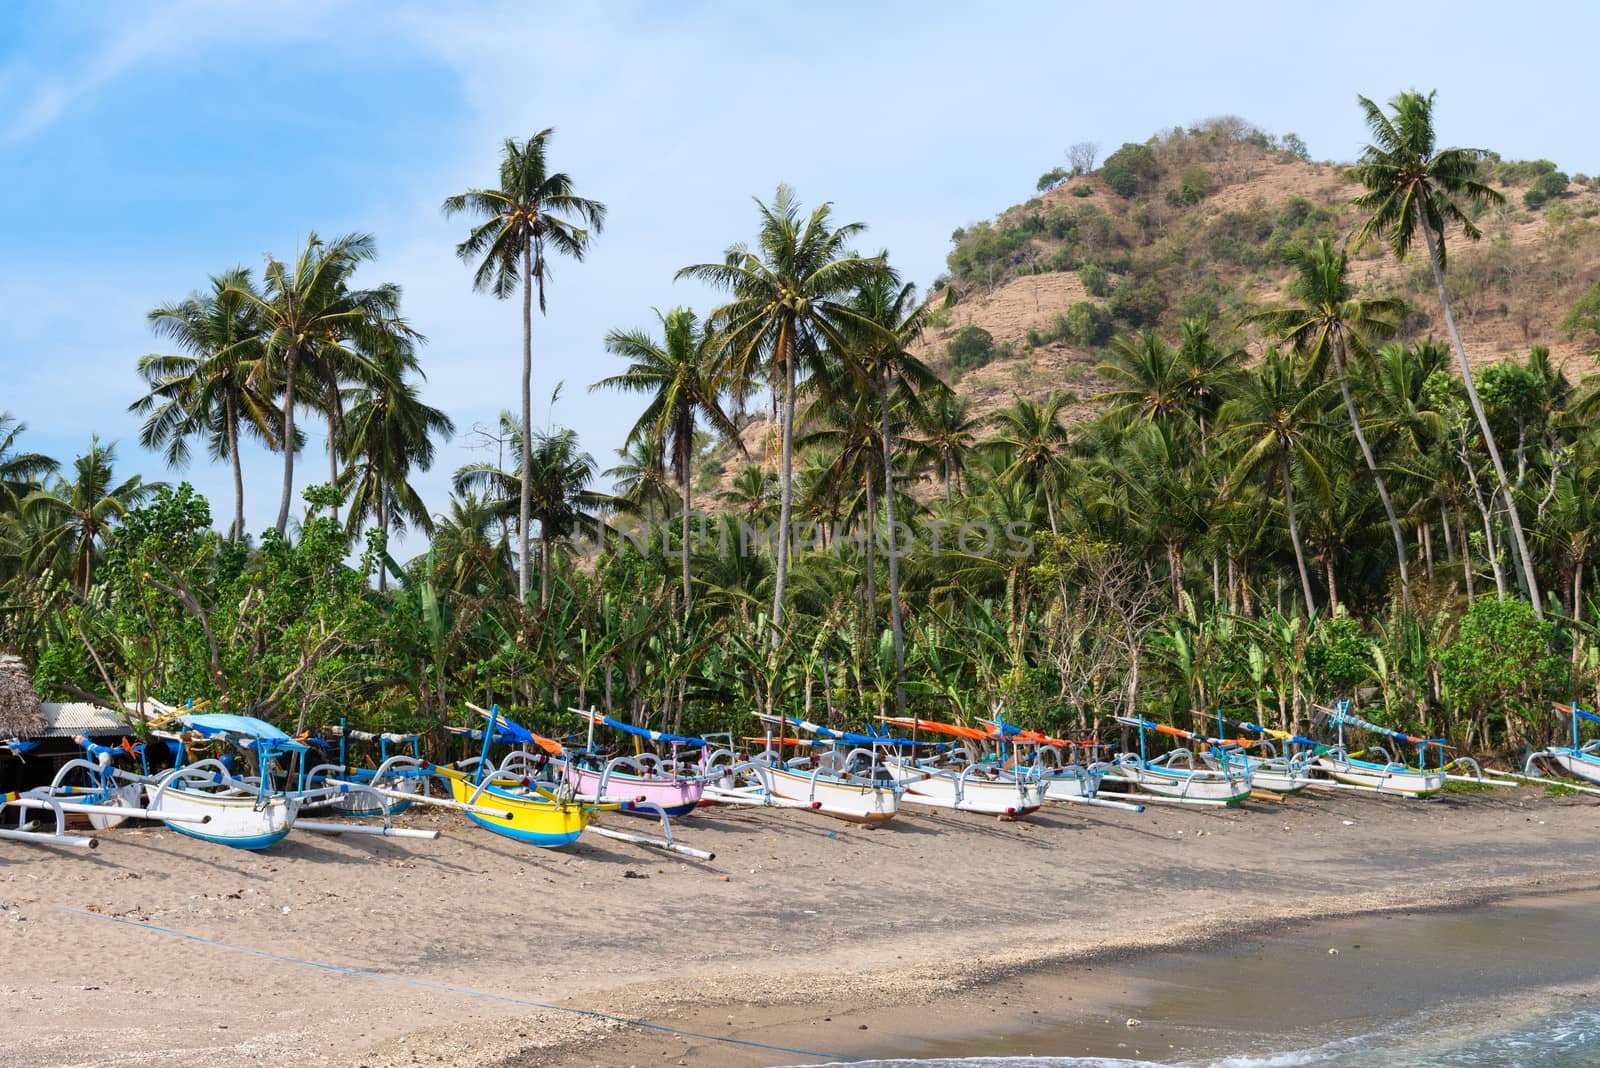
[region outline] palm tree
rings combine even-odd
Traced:
[[[640,516],[648,523],[653,523],[659,514],[665,516],[680,506],[679,498],[665,469],[660,440],[652,427],[647,433],[632,439],[617,453],[621,462],[601,472],[602,476],[613,480],[618,514]]]
[[[922,417],[916,423],[921,436],[914,444],[918,464],[936,463],[941,473],[946,504],[950,505],[953,500],[952,486],[958,486],[968,459],[976,445],[975,433],[979,421],[970,415],[970,406],[966,400],[948,390],[938,390],[924,409]]]
[[[436,579],[453,592],[494,594],[509,587],[513,564],[509,545],[503,535],[497,538],[493,533],[500,523],[498,514],[485,497],[472,493],[451,497],[449,513],[438,516],[432,543]]]
[[[719,498],[749,523],[754,524],[770,522],[774,517],[775,498],[778,488],[776,475],[763,469],[760,465],[748,464],[733,479],[728,489],[719,494]]]
[[[409,478],[411,470],[428,471],[435,458],[434,436],[447,440],[454,434],[454,424],[444,412],[421,401],[417,386],[404,376],[416,368],[406,349],[395,348],[378,356],[372,365],[376,378],[354,392],[343,438],[343,458],[347,466],[338,483],[349,499],[347,531],[353,538],[365,520],[373,520],[386,540],[390,529],[402,530],[410,523],[431,536],[435,523]],[[379,561],[378,589],[386,590],[387,561]]]
[[[1103,460],[1108,478],[1125,492],[1130,525],[1165,550],[1174,604],[1179,604],[1184,587],[1186,551],[1205,535],[1212,522],[1213,494],[1207,491],[1212,483],[1204,454],[1194,447],[1195,431],[1187,425],[1153,420],[1132,430],[1122,451]]]
[[[1179,324],[1180,342],[1176,363],[1184,377],[1179,389],[1186,399],[1188,412],[1199,423],[1201,452],[1207,449],[1208,428],[1237,382],[1240,366],[1245,356],[1244,350],[1223,348],[1214,340],[1210,315],[1184,318]]]
[[[415,347],[423,338],[398,317],[389,316],[356,333],[348,346],[316,346],[305,354],[303,368],[307,395],[318,395],[317,403],[328,423],[327,448],[330,486],[341,484],[341,462],[346,459],[344,391],[348,384],[371,390],[383,390],[386,377],[397,367],[416,369]],[[384,306],[398,310],[401,289],[392,283],[385,283],[370,291]],[[333,520],[339,521],[339,505],[337,500],[332,509]]]
[[[1055,494],[1070,447],[1069,434],[1060,421],[1061,411],[1076,399],[1071,394],[1053,390],[1042,403],[1018,397],[1011,406],[995,411],[991,418],[997,428],[997,435],[985,443],[986,448],[999,456],[999,478],[1004,481],[1021,483],[1034,493],[1043,497],[1052,533],[1059,533],[1055,504]]]
[[[193,293],[183,301],[156,307],[146,316],[154,331],[183,350],[175,355],[150,354],[141,358],[137,368],[150,390],[128,409],[149,416],[141,429],[140,444],[149,450],[164,450],[169,466],[184,467],[190,458],[189,438],[204,438],[212,458],[226,458],[231,464],[236,504],[229,538],[236,541],[244,537],[244,483],[239,445],[241,428],[274,450],[282,445],[282,419],[265,380],[266,373],[253,304],[242,295],[255,290],[249,272],[241,267],[210,278],[210,291]]]
[[[1190,408],[1189,379],[1173,347],[1152,330],[1146,330],[1134,335],[1120,335],[1109,346],[1111,358],[1097,367],[1099,374],[1115,385],[1103,397],[1110,411],[1120,418],[1164,422],[1183,417]]]
[[[34,551],[39,559],[70,564],[73,587],[86,597],[93,583],[95,558],[103,547],[113,522],[163,485],[159,483],[146,483],[136,475],[119,483],[115,481],[116,444],[101,445],[95,436],[87,453],[74,460],[72,477],[59,476],[50,488],[35,490],[22,502],[26,515],[39,528]]]
[[[1263,469],[1281,479],[1286,516],[1308,615],[1315,613],[1315,605],[1295,507],[1293,468],[1298,465],[1319,494],[1329,493],[1329,480],[1312,445],[1312,434],[1320,425],[1323,401],[1330,383],[1302,384],[1293,360],[1274,347],[1269,347],[1257,372],[1248,375],[1238,395],[1225,404],[1220,415],[1240,449],[1232,481],[1237,482]]]
[[[57,462],[44,454],[17,452],[16,448],[19,437],[27,430],[26,424],[16,419],[8,412],[0,412],[0,506],[14,509],[25,496],[37,489],[42,478],[55,472],[58,466]]]
[[[580,450],[576,433],[570,429],[560,428],[548,433],[536,432],[529,450],[531,479],[524,481],[530,514],[540,527],[540,608],[548,609],[552,585],[552,558],[556,540],[577,533],[585,524],[598,529],[602,522],[595,512],[610,503],[608,496],[590,491],[588,487],[595,475],[595,464],[591,455]]]
[[[503,144],[498,189],[474,189],[446,198],[442,208],[447,218],[464,212],[477,220],[468,237],[457,245],[456,254],[464,261],[475,264],[474,289],[491,291],[497,299],[507,299],[521,283],[523,300],[522,439],[520,471],[522,490],[518,511],[521,569],[518,582],[519,600],[527,603],[532,450],[532,300],[536,289],[541,314],[546,312],[547,248],[581,262],[594,236],[602,232],[606,209],[600,202],[575,195],[569,175],[548,170],[547,149],[553,130],[547,128],[521,143],[509,138]]]
[[[928,390],[941,390],[945,387],[936,374],[907,350],[921,336],[929,309],[917,303],[915,285],[900,282],[898,275],[886,266],[861,287],[851,303],[854,311],[877,328],[870,330],[853,329],[844,356],[855,377],[870,387],[878,400],[885,509],[889,533],[888,556],[891,625],[895,671],[896,714],[905,714],[903,621],[900,602],[899,537],[895,509],[896,490],[894,480],[895,436],[891,423],[891,399],[896,399],[907,417],[914,420],[922,415],[921,393]],[[886,261],[887,251],[878,257]]]
[[[876,327],[849,308],[848,299],[882,269],[881,260],[864,258],[848,250],[849,243],[865,228],[860,224],[832,225],[830,204],[824,203],[804,219],[792,189],[781,184],[771,205],[756,201],[761,218],[757,252],[735,244],[721,263],[694,264],[679,271],[677,278],[696,278],[731,293],[731,301],[711,314],[720,327],[718,347],[727,361],[726,379],[741,398],[765,365],[768,384],[782,395],[782,462],[780,480],[780,510],[772,615],[772,642],[778,643],[783,622],[793,501],[793,448],[796,380],[801,361],[815,365],[825,346],[845,347],[844,329],[853,325],[870,331]]]
[[[745,453],[737,427],[721,405],[711,349],[714,340],[692,311],[678,307],[665,315],[655,312],[664,329],[661,343],[643,330],[612,330],[605,338],[606,351],[633,361],[623,373],[597,382],[590,389],[613,388],[650,395],[648,403],[628,435],[628,445],[651,438],[671,453],[673,469],[679,480],[681,515],[683,613],[687,619],[692,600],[689,547],[692,479],[696,422],[701,417]]]
[[[1373,357],[1369,342],[1385,340],[1394,334],[1397,320],[1404,312],[1404,301],[1394,298],[1361,298],[1349,280],[1348,252],[1337,248],[1324,237],[1307,246],[1293,246],[1285,258],[1295,272],[1289,288],[1292,305],[1261,311],[1246,318],[1277,334],[1306,357],[1305,373],[1319,379],[1331,363],[1351,426],[1375,485],[1391,529],[1399,567],[1403,604],[1409,609],[1412,601],[1404,535],[1384,478],[1363,430],[1349,384],[1348,366],[1352,357],[1370,366]]]
[[[1487,448],[1508,515],[1535,614],[1544,617],[1535,568],[1516,503],[1454,319],[1444,280],[1447,258],[1445,228],[1458,224],[1465,238],[1475,241],[1482,235],[1460,203],[1476,208],[1502,206],[1505,197],[1478,179],[1478,164],[1487,153],[1478,149],[1437,147],[1433,121],[1434,92],[1425,95],[1413,91],[1399,94],[1390,103],[1393,119],[1368,97],[1358,97],[1374,141],[1365,148],[1353,173],[1367,190],[1352,202],[1369,214],[1354,240],[1357,247],[1372,236],[1386,241],[1398,261],[1406,258],[1420,230],[1428,252],[1429,262],[1469,402]]]
[[[283,389],[282,430],[284,473],[276,529],[280,535],[286,529],[291,505],[296,444],[295,415],[303,363],[357,359],[351,343],[376,348],[407,329],[398,316],[399,288],[386,285],[373,290],[350,289],[350,281],[357,268],[376,257],[376,244],[368,234],[348,234],[326,243],[313,231],[293,265],[269,257],[262,294],[245,287],[231,287],[225,292],[240,299],[251,309],[271,379]]]

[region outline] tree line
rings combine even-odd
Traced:
[[[643,405],[614,466],[603,471],[570,429],[532,427],[534,307],[547,308],[550,257],[582,259],[602,230],[606,210],[548,164],[552,131],[504,144],[497,184],[443,202],[472,225],[457,249],[478,289],[522,305],[521,411],[501,416],[507,458],[462,466],[444,510],[432,512],[412,485],[454,425],[420,396],[423,336],[403,318],[398,286],[358,287],[354,274],[376,258],[370,236],[311,237],[293,260],[220,273],[189,298],[151,310],[151,327],[177,351],[142,358],[141,443],[181,468],[197,445],[232,467],[235,499],[225,534],[192,488],[117,477],[116,447],[96,442],[68,467],[28,450],[20,421],[0,419],[0,643],[28,657],[45,689],[97,700],[200,698],[302,727],[342,717],[422,728],[450,719],[463,699],[506,704],[553,730],[573,702],[673,730],[726,729],[743,710],[784,710],[845,724],[894,710],[965,719],[992,711],[1052,729],[1089,728],[1107,714],[1134,711],[1198,725],[1222,708],[1305,729],[1317,703],[1353,694],[1378,719],[1445,732],[1476,749],[1533,744],[1550,730],[1548,703],[1600,688],[1591,561],[1600,478],[1599,389],[1569,380],[1542,348],[1474,371],[1449,309],[1449,248],[1478,236],[1472,213],[1500,197],[1483,179],[1484,151],[1436,145],[1433,95],[1402,93],[1386,108],[1360,98],[1372,140],[1355,165],[1362,225],[1292,246],[1285,298],[1239,323],[1187,318],[1171,336],[1149,329],[1113,339],[1099,373],[1108,385],[1094,416],[1071,420],[1079,399],[1057,390],[979,416],[919,355],[930,309],[881,252],[863,251],[864,227],[802,204],[786,186],[757,207],[756,237],[679,271],[724,294],[714,309],[658,311],[651,326],[612,329],[601,344],[625,366],[591,388],[632,393]],[[1378,241],[1398,260],[1424,256],[1437,285],[1446,338],[1396,343],[1403,302],[1353,284],[1350,253]],[[282,454],[278,520],[256,540],[246,537],[241,449],[247,442]],[[292,496],[308,416],[326,424],[328,479]],[[925,530],[1026,531],[1026,553],[1005,539],[922,538]],[[397,561],[389,537],[403,528],[424,536],[426,551]],[[579,551],[582,530],[602,532],[597,551]],[[753,552],[743,529],[770,530]]]

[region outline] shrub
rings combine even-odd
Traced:
[[[1307,671],[1313,681],[1313,692],[1328,693],[1343,693],[1352,690],[1368,677],[1370,647],[1357,620],[1342,614],[1322,622],[1316,626],[1313,640],[1308,645],[1306,653]]]
[[[1562,195],[1566,190],[1569,180],[1566,174],[1558,170],[1552,170],[1543,173],[1535,179],[1529,189],[1524,192],[1524,205],[1531,210],[1536,210],[1550,200]]]
[[[1036,190],[1040,193],[1053,189],[1071,176],[1069,171],[1058,167],[1042,174],[1036,185]]]
[[[1130,198],[1154,181],[1161,170],[1150,145],[1125,143],[1120,149],[1108,156],[1103,165],[1102,176],[1110,188],[1120,196]]]
[[[1081,346],[1092,347],[1102,345],[1111,338],[1113,325],[1110,315],[1098,305],[1087,302],[1077,302],[1070,307],[1062,324],[1065,337]]]
[[[1542,712],[1549,700],[1563,696],[1567,684],[1565,659],[1550,652],[1553,624],[1534,615],[1531,606],[1518,599],[1474,601],[1462,621],[1457,637],[1440,654],[1441,680],[1453,701],[1472,711],[1535,714]]]
[[[1201,166],[1191,166],[1184,171],[1181,177],[1179,191],[1179,199],[1183,204],[1190,205],[1198,204],[1206,197],[1213,187],[1213,178],[1210,172]]]
[[[1112,316],[1136,328],[1155,324],[1165,308],[1165,296],[1159,288],[1150,283],[1136,284],[1125,280],[1112,294],[1109,304],[1109,310]]]
[[[1303,162],[1311,160],[1307,145],[1297,134],[1290,132],[1282,136],[1280,143],[1283,151],[1287,152],[1295,158]]]
[[[1078,271],[1080,280],[1086,292],[1095,297],[1105,298],[1110,291],[1109,273],[1100,265],[1093,263],[1086,263]]]
[[[1082,184],[1071,186],[1070,193],[1076,197],[1085,198],[1092,195],[1092,190],[1088,185]]]
[[[955,367],[962,369],[973,369],[985,366],[994,356],[995,346],[992,334],[983,328],[973,325],[969,325],[958,332],[956,336],[947,344],[947,353]]]

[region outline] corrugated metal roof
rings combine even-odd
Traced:
[[[45,702],[40,707],[46,721],[46,729],[37,737],[75,737],[79,735],[125,734],[130,729],[127,721],[121,713],[84,702],[61,703]]]

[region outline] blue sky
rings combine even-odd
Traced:
[[[832,199],[841,218],[868,223],[867,248],[886,248],[906,276],[924,284],[940,271],[951,231],[1025,198],[1072,141],[1110,147],[1218,113],[1237,113],[1276,133],[1299,132],[1317,159],[1351,159],[1364,140],[1355,94],[1384,98],[1410,86],[1439,89],[1442,138],[1519,157],[1550,157],[1572,172],[1600,172],[1592,131],[1594,18],[1556,6],[1359,3],[1332,8],[1232,3],[1224,14],[1188,4],[914,3],[367,4],[286,0],[269,4],[182,0],[116,4],[12,1],[0,11],[0,403],[31,426],[25,443],[69,461],[95,433],[120,443],[122,463],[155,478],[188,478],[209,495],[220,518],[231,512],[230,479],[221,466],[174,473],[137,446],[135,359],[158,348],[143,315],[236,263],[259,269],[264,252],[290,258],[308,231],[374,233],[381,257],[365,278],[400,283],[409,319],[428,336],[426,397],[452,415],[460,432],[420,483],[431,505],[443,509],[449,471],[474,458],[471,430],[517,402],[519,307],[471,291],[468,270],[452,256],[463,225],[440,218],[443,196],[494,180],[499,141],[554,126],[553,162],[611,210],[608,225],[585,264],[557,263],[547,318],[535,322],[536,412],[559,380],[566,386],[554,413],[606,467],[636,414],[636,399],[585,388],[618,366],[600,347],[608,328],[649,324],[651,306],[711,306],[715,297],[672,276],[753,232],[752,198],[788,181],[808,204]],[[259,530],[275,516],[277,460],[258,452],[246,464],[247,518]],[[315,427],[301,470],[325,471]]]

